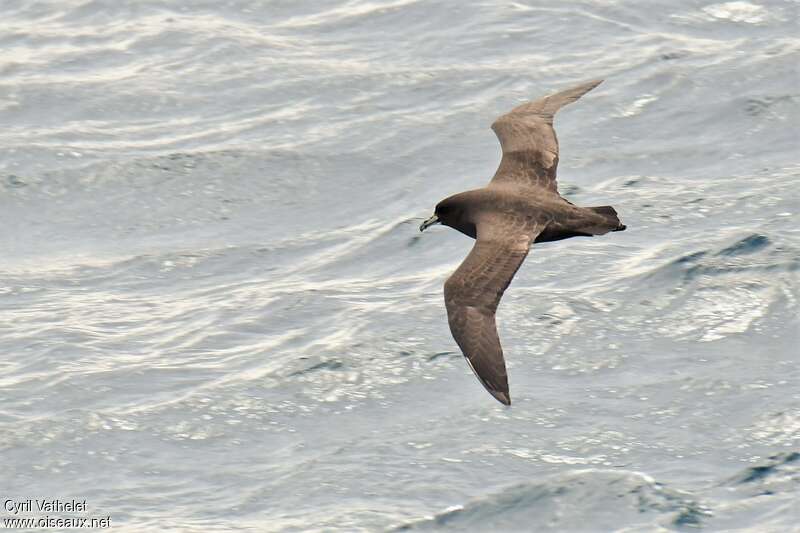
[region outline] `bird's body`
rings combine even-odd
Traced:
[[[459,193],[442,200],[437,206],[433,216],[422,224],[421,230],[439,221],[477,240],[472,251],[445,283],[445,301],[451,332],[474,372],[489,392],[501,403],[511,404],[504,359],[495,324],[495,313],[501,297],[533,243],[555,241],[577,236],[592,236],[625,229],[612,206],[579,207],[562,198],[557,192],[556,169],[558,158],[558,145],[552,125],[553,117],[560,107],[576,100],[601,82],[594,81],[518,107],[496,120],[492,127],[501,142],[503,156],[496,174],[486,187]]]
[[[497,185],[462,192],[447,198],[442,202],[453,202],[472,206],[469,219],[452,221],[451,227],[471,237],[476,239],[476,224],[484,215],[507,217],[510,223],[517,221],[521,223],[523,219],[527,222],[535,221],[543,226],[542,232],[536,236],[534,242],[550,242],[576,236],[590,236],[618,230],[619,222],[613,209],[607,206],[596,208],[578,207],[557,195],[542,193],[540,189],[510,185]]]

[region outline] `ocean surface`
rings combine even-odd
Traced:
[[[800,4],[795,1],[619,1],[247,0],[2,0],[0,12],[0,519],[109,518],[112,531],[391,531],[396,530],[598,532],[711,531],[800,532]],[[444,196],[487,183],[499,163],[500,147],[488,125],[516,104],[594,78],[606,81],[555,119],[561,145],[559,180],[562,195],[579,205],[615,205],[628,231],[534,246],[499,307],[498,324],[508,363],[513,406],[505,408],[486,393],[470,371],[448,331],[441,284],[467,254],[473,241],[448,228],[417,229]],[[84,511],[39,512],[35,499],[87,502]]]

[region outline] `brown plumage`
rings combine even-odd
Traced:
[[[503,155],[498,169],[488,186],[450,196],[437,205],[434,215],[420,226],[421,231],[434,223],[443,223],[477,240],[471,252],[445,283],[444,292],[450,330],[471,368],[484,386],[499,401],[510,406],[510,398],[506,368],[495,322],[495,313],[501,297],[524,260],[532,243],[552,241],[578,236],[592,236],[625,229],[611,206],[585,208],[576,206],[561,197],[557,191],[556,172],[558,160],[558,142],[553,126],[554,115],[561,107],[575,101],[603,81],[596,80],[517,107],[497,119],[492,126],[500,142]]]

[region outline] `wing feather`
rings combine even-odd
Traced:
[[[494,231],[492,236],[481,235],[481,226],[478,227],[478,237],[470,253],[446,282],[444,292],[449,324],[452,334],[473,371],[487,390],[500,402],[509,405],[510,398],[507,374],[502,349],[496,329],[495,314],[500,299],[527,255],[530,245],[543,228],[542,224],[530,224],[522,229],[506,232]],[[495,221],[491,224],[496,230],[501,221]],[[504,226],[513,228],[513,221]]]
[[[498,169],[489,186],[510,182],[538,187],[557,193],[556,174],[559,150],[557,137],[553,125],[554,116],[560,108],[577,100],[584,94],[600,84],[603,80],[594,80],[535,101],[523,104],[497,119],[491,126],[500,141],[503,155]]]

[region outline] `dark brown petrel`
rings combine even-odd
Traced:
[[[575,101],[603,81],[595,80],[517,107],[491,124],[501,144],[502,158],[498,169],[487,187],[455,194],[437,204],[434,215],[420,225],[420,231],[440,222],[476,239],[471,252],[444,284],[445,301],[451,332],[475,374],[488,391],[500,402],[510,406],[510,395],[504,358],[496,328],[495,313],[501,297],[528,253],[531,243],[554,241],[577,236],[592,236],[625,229],[612,206],[578,207],[561,197],[557,191],[556,172],[558,160],[558,144],[553,125],[554,116],[561,107]]]

